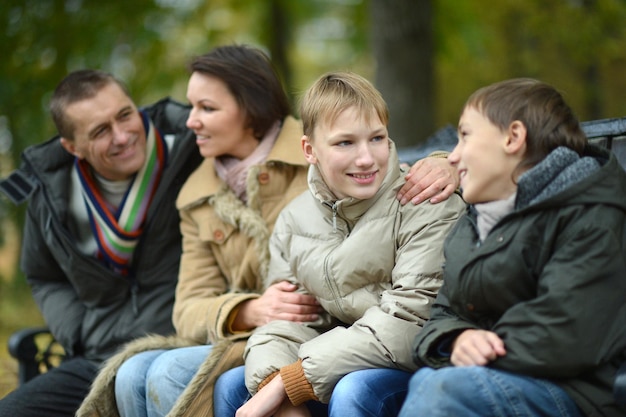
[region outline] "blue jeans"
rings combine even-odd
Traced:
[[[399,412],[407,394],[409,381],[413,373],[392,369],[379,368],[356,371],[348,374],[341,379],[334,388],[329,405],[329,416],[359,416],[382,417],[396,417]]]
[[[115,395],[119,413],[121,417],[164,417],[173,407],[175,403],[210,352],[212,346],[207,345],[167,350],[157,350],[142,352],[128,359],[119,369],[115,381]]]
[[[399,417],[417,417],[421,416],[438,417],[460,416],[469,417],[529,417],[533,416],[550,417],[579,417],[583,416],[575,403],[565,391],[553,383],[541,379],[518,375],[482,366],[473,366],[469,367],[449,367],[436,370],[429,368],[422,368],[411,378],[408,395]]]
[[[234,416],[237,409],[247,401],[250,397],[245,384],[244,366],[240,366],[225,372],[218,378],[214,387],[214,392],[213,396],[214,404],[214,417],[230,417]]]
[[[348,416],[355,417],[362,416],[393,417],[397,416],[406,395],[411,373],[389,369],[372,369],[368,370],[356,371],[343,377],[337,384],[334,389],[328,406],[314,401],[307,402],[307,406],[314,417],[329,416],[343,417]],[[214,393],[214,417],[231,417],[235,415],[236,410],[248,400],[250,396],[245,386],[244,377],[244,367],[239,367],[226,372],[219,377],[216,383]]]

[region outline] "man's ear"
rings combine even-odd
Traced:
[[[61,137],[60,139],[60,143],[65,150],[69,153],[80,159],[82,159],[80,152],[78,152],[76,148],[75,143],[71,140]]]
[[[314,153],[314,150],[310,139],[307,135],[303,135],[301,139],[301,143],[302,149],[304,153],[305,159],[311,164],[315,164],[317,163],[317,159]]]
[[[505,152],[512,154],[516,154],[523,155],[525,151],[526,147],[526,143],[527,131],[526,127],[520,120],[514,120],[509,126],[507,133],[508,133],[505,145]]]

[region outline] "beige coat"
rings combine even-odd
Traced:
[[[288,118],[265,164],[250,168],[247,186],[249,199],[247,207],[238,199],[215,174],[214,159],[208,159],[191,175],[178,196],[177,203],[181,217],[181,229],[183,236],[183,250],[173,315],[173,321],[178,335],[202,343],[215,343],[231,335],[225,333],[225,324],[232,310],[244,300],[258,297],[263,288],[263,282],[266,275],[269,261],[268,241],[279,213],[288,202],[306,190],[306,171],[308,166],[300,146],[301,126],[294,119]]]
[[[178,196],[177,203],[181,218],[181,230],[183,237],[183,250],[173,315],[177,336],[149,336],[132,342],[107,362],[92,385],[92,389],[76,416],[119,417],[114,397],[114,384],[116,371],[126,359],[139,352],[156,349],[167,349],[209,343],[215,345],[211,353],[168,416],[212,416],[212,389],[216,379],[225,370],[243,363],[242,352],[248,333],[228,334],[225,324],[232,310],[244,300],[258,297],[263,288],[269,261],[268,241],[278,214],[287,203],[307,189],[306,176],[308,164],[304,158],[300,143],[302,132],[301,123],[288,116],[266,163],[250,168],[247,184],[248,205],[244,205],[215,174],[214,159],[206,159],[188,179]]]

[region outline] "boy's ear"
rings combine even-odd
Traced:
[[[317,163],[317,159],[315,155],[313,147],[309,138],[307,135],[303,135],[301,139],[302,150],[303,150],[305,158],[310,164],[315,164]]]
[[[508,133],[505,145],[505,151],[510,154],[523,154],[526,148],[526,142],[527,132],[526,127],[520,120],[515,120],[510,124],[508,129]]]
[[[60,139],[60,143],[65,150],[69,153],[80,159],[82,159],[80,152],[78,152],[75,145],[73,141],[62,137]]]

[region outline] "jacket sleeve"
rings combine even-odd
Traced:
[[[80,345],[82,323],[84,316],[85,306],[79,299],[75,290],[50,252],[42,235],[44,226],[37,224],[29,210],[26,217],[21,254],[21,266],[32,289],[33,296],[40,310],[47,325],[57,341],[61,344],[70,356],[83,353]]]
[[[413,354],[414,362],[419,366],[429,366],[435,368],[450,365],[450,347],[458,334],[466,329],[478,328],[477,326],[455,314],[451,309],[449,303],[446,289],[447,285],[445,282],[438,293],[431,311],[431,316],[420,333],[415,337],[413,348]]]
[[[250,393],[255,394],[261,382],[284,367],[293,364],[298,361],[298,353],[300,345],[320,335],[319,330],[310,325],[280,320],[276,320],[256,329],[249,339],[244,353],[245,363],[245,375],[246,385]]]
[[[507,354],[493,363],[493,367],[538,377],[563,378],[571,377],[596,367],[615,355],[626,340],[626,304],[623,296],[626,292],[626,265],[620,233],[620,221],[605,215],[605,226],[598,225],[598,220],[588,221],[586,227],[577,229],[571,233],[562,233],[558,238],[556,249],[539,276],[537,296],[530,300],[516,304],[499,319],[493,329],[504,341]],[[612,223],[612,230],[607,223]]]
[[[181,210],[182,253],[181,258],[179,279],[176,290],[176,297],[173,314],[173,322],[177,332],[181,337],[188,338],[200,343],[214,343],[221,339],[234,336],[226,333],[229,315],[240,303],[246,300],[259,297],[254,293],[240,293],[230,292],[230,285],[219,269],[216,259],[210,246],[201,240],[198,233],[199,229],[191,214],[185,210]],[[241,338],[249,336],[249,331],[236,335]]]
[[[298,351],[301,344],[318,336],[338,323],[327,313],[322,313],[316,322],[306,323],[297,323],[286,321],[274,321],[260,327],[255,330],[248,341],[244,355],[246,362],[245,372],[246,376],[246,385],[250,393],[256,393],[261,382],[284,367],[295,363],[298,359]],[[281,281],[287,281],[298,284],[286,258],[291,241],[291,234],[283,211],[277,219],[274,230],[270,239],[270,250],[271,258],[266,286]],[[306,293],[305,289],[299,287],[298,292]]]
[[[412,358],[412,342],[430,316],[431,306],[442,283],[443,249],[444,239],[464,208],[464,204],[457,194],[445,202],[435,205],[428,203],[402,209],[398,212],[395,226],[396,246],[395,265],[391,274],[391,288],[383,291],[379,305],[369,308],[362,317],[348,327],[336,327],[301,346],[299,354],[305,374],[313,386],[315,394],[321,402],[328,403],[335,385],[345,375],[356,370],[378,368],[393,368],[409,371],[417,369]]]

